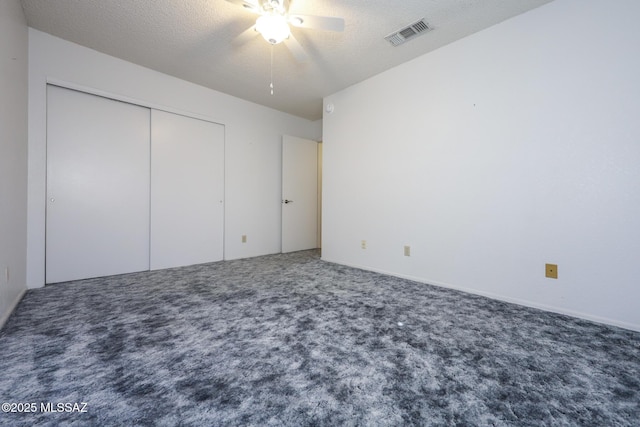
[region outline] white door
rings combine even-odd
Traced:
[[[47,86],[47,200],[46,223],[46,283],[50,283],[147,270],[149,266],[149,201],[150,153],[149,109],[54,86]]]
[[[224,126],[205,121],[165,112],[152,110],[151,181],[151,248],[150,269],[158,269],[223,260]]]
[[[283,136],[282,175],[282,253],[318,248],[318,142],[290,136]]]

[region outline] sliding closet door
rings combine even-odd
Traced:
[[[158,269],[223,260],[224,138],[224,127],[218,124],[152,109],[151,192],[151,269]]]
[[[149,207],[150,147],[149,109],[54,86],[47,87],[47,201],[46,224],[46,282],[50,283],[146,270],[149,268]]]

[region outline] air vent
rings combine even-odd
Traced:
[[[390,42],[392,46],[397,46],[404,43],[409,40],[415,37],[432,29],[425,21],[424,18],[406,27],[392,33],[385,37],[385,41],[386,40]]]

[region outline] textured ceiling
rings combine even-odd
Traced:
[[[232,43],[234,39],[255,23],[256,15],[224,0],[22,0],[28,26],[116,57],[259,104],[312,120],[322,118],[322,98],[390,68],[552,0],[406,0],[395,2],[384,0],[291,0],[290,12],[310,15],[337,16],[345,19],[345,31],[341,33],[292,28],[292,32],[309,55],[307,63],[297,63],[283,43],[273,47],[274,95],[269,92],[271,46],[258,35],[245,44]],[[383,37],[424,17],[434,29],[398,47],[392,47]]]

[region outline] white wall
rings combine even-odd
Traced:
[[[27,98],[28,32],[22,8],[18,0],[1,0],[0,5],[0,233],[0,328],[26,289],[26,258],[27,168]],[[8,281],[5,272],[8,267],[9,276]]]
[[[151,107],[198,117],[225,125],[225,259],[233,259],[280,252],[281,232],[280,220],[281,208],[281,135],[286,134],[315,139],[319,138],[321,130],[317,123],[279,112],[150,70],[57,38],[33,29],[29,29],[29,128],[28,283],[30,288],[44,285],[45,187],[46,147],[46,83],[55,83]],[[241,235],[249,236],[246,244],[241,243]]]
[[[640,330],[640,41],[640,3],[635,0],[558,0],[440,49],[326,98],[325,104],[334,103],[336,112],[324,115],[323,259],[361,267]],[[544,263],[559,264],[558,280],[544,278]],[[403,245],[411,245],[411,257],[403,257]],[[367,239],[368,249],[359,248],[362,239]]]

